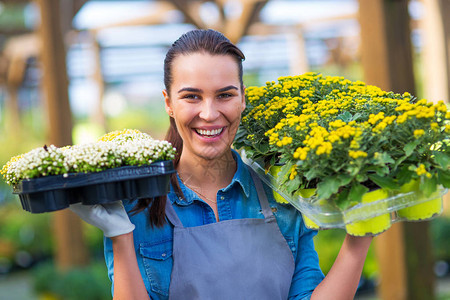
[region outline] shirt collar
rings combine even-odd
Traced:
[[[250,186],[252,181],[248,168],[244,163],[236,150],[232,149],[232,153],[233,157],[237,163],[237,169],[230,184],[221,191],[226,192],[231,189],[237,184],[241,187],[246,197],[249,197],[250,190]],[[182,182],[177,174],[178,183],[184,196],[184,200],[176,195],[171,184],[170,189],[169,198],[172,204],[175,202],[179,205],[185,206],[191,204],[195,200],[204,201],[199,198],[195,192],[190,189]]]
[[[250,185],[252,181],[252,179],[247,166],[242,160],[238,152],[233,149],[232,150],[233,158],[236,160],[237,164],[237,169],[235,174],[230,184],[221,191],[225,192],[230,189],[236,184],[240,185],[246,197],[249,197],[250,187]]]

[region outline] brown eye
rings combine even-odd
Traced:
[[[229,93],[223,93],[218,96],[218,97],[222,99],[230,98],[234,96],[233,95]]]
[[[185,94],[187,95],[183,95],[182,98],[185,99],[199,99],[199,96],[194,94]]]

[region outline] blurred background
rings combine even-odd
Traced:
[[[450,90],[450,0],[214,0],[151,0],[115,1],[83,0],[0,0],[0,146],[0,167],[13,156],[46,144],[64,145],[93,141],[106,132],[128,128],[139,129],[159,139],[164,137],[168,124],[161,92],[163,88],[163,60],[168,47],[183,33],[194,28],[214,28],[224,33],[243,50],[246,56],[244,64],[245,86],[262,85],[279,77],[313,71],[358,80],[400,93],[407,91],[432,101],[444,100],[448,105]],[[67,210],[53,213],[32,214],[23,210],[18,198],[4,181],[0,179],[0,299],[111,299],[110,286],[103,258],[102,232],[80,221]],[[443,214],[428,222],[395,224],[386,232],[374,239],[364,269],[356,299],[450,299],[450,202],[446,195]],[[326,230],[318,233],[315,241],[324,273],[330,269],[345,235],[344,230]]]

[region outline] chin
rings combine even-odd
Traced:
[[[231,152],[231,148],[229,147],[220,147],[220,149],[217,147],[209,146],[211,147],[207,147],[200,149],[199,153],[198,151],[200,157],[207,160],[214,160],[220,158],[221,158]]]

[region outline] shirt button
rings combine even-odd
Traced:
[[[166,253],[162,253],[161,257],[162,255],[162,257],[166,257]]]
[[[220,199],[223,200],[226,198],[223,196],[221,196]]]
[[[292,252],[296,251],[296,249],[297,248],[293,247],[291,249]]]

